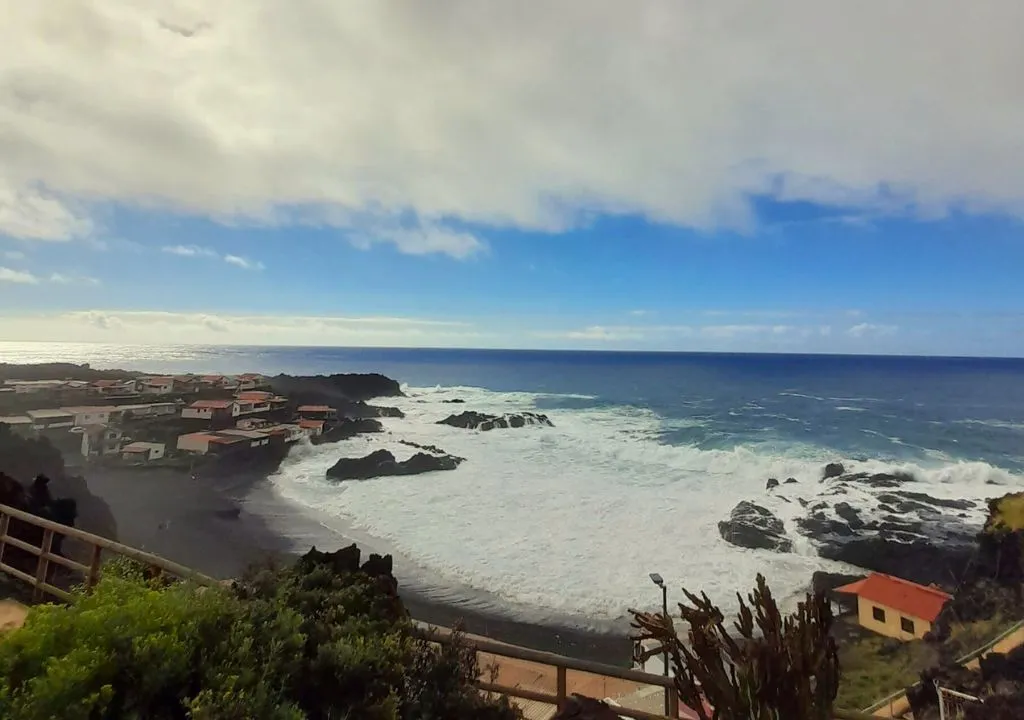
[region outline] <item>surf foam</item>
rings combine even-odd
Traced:
[[[766,478],[796,478],[800,484],[781,487],[775,492],[810,500],[828,493],[828,485],[819,482],[823,464],[837,459],[833,452],[811,445],[746,445],[727,450],[707,450],[659,443],[665,423],[648,409],[625,406],[562,409],[550,407],[555,396],[530,393],[497,393],[475,388],[406,388],[410,396],[393,402],[407,413],[406,419],[384,419],[387,432],[330,445],[304,448],[290,455],[273,481],[284,497],[351,522],[359,530],[387,542],[424,571],[425,577],[483,591],[508,606],[602,621],[621,620],[629,607],[650,608],[660,601],[647,573],[660,572],[673,587],[705,592],[725,608],[735,607],[735,591],[749,591],[758,572],[764,573],[779,597],[804,591],[814,570],[839,567],[817,556],[811,543],[794,532],[799,504],[769,501],[794,538],[796,552],[789,554],[740,549],[721,540],[716,526],[740,500],[766,501]],[[341,456],[360,456],[384,447],[403,460],[415,451],[397,440],[436,445],[468,460],[455,471],[341,483],[327,481],[323,473]],[[912,488],[940,497],[983,498],[994,493],[989,484],[1018,484],[1019,478],[984,463],[958,463],[934,468],[850,461],[846,465],[870,472],[903,470],[920,479]],[[438,425],[436,421],[464,409],[495,414],[525,410],[544,411],[556,425],[480,432]],[[852,487],[850,500],[856,506],[856,492],[870,492]],[[444,403],[459,397],[465,404]]]

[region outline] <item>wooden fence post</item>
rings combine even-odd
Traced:
[[[0,563],[3,563],[3,556],[6,545],[6,539],[9,528],[10,517],[7,513],[0,512]]]
[[[101,563],[102,548],[98,545],[92,545],[91,559],[86,580],[86,587],[89,591],[95,586],[99,578],[99,574]]]
[[[51,553],[54,532],[51,528],[44,530],[41,552],[37,559],[37,569],[35,583],[33,593],[33,602],[38,602],[42,600],[44,593],[43,585],[47,582],[47,572],[49,565],[48,555]]]
[[[563,666],[558,666],[556,669],[556,694],[559,705],[567,698],[567,669]]]
[[[668,688],[669,698],[669,712],[671,718],[679,718],[679,698],[677,689],[674,684]]]

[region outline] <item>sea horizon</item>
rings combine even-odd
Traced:
[[[400,382],[406,396],[371,401],[400,408],[405,418],[381,418],[386,430],[330,445],[294,450],[269,480],[276,493],[341,531],[365,538],[369,546],[400,555],[418,585],[459,590],[463,603],[540,622],[555,617],[606,628],[623,622],[627,608],[651,604],[650,570],[728,604],[764,571],[781,597],[799,597],[816,570],[850,571],[851,567],[823,558],[804,524],[814,516],[832,518],[838,500],[853,506],[865,522],[885,522],[893,513],[886,489],[821,483],[824,465],[840,461],[850,472],[901,472],[914,479],[900,489],[945,501],[969,499],[971,506],[953,515],[926,513],[921,522],[981,527],[986,498],[1024,486],[1024,363],[1018,359],[752,353],[618,352],[174,345],[34,344],[12,354],[10,343],[0,345],[0,360],[83,362],[126,370],[310,375],[341,372],[379,372]],[[405,458],[414,451],[403,442],[435,446],[467,460],[453,471],[339,484],[326,479],[326,470],[341,457],[359,457],[381,448]],[[742,501],[758,503],[780,518],[790,551],[741,549],[722,538],[719,526]],[[536,412],[548,415],[554,426],[476,432],[436,424],[448,414],[464,410],[495,414]],[[783,491],[766,491],[771,478],[795,481]]]

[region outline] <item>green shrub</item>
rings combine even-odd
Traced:
[[[486,699],[471,684],[479,672],[474,654],[459,646],[437,648],[415,637],[399,598],[378,578],[360,572],[339,573],[320,565],[257,569],[231,588],[210,588],[152,578],[132,563],[109,565],[91,594],[77,593],[71,605],[34,607],[24,627],[0,641],[0,717],[16,720],[80,719],[315,720],[440,720],[444,718],[503,720],[519,717],[511,705]]]

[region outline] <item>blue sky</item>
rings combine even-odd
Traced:
[[[441,3],[450,25],[431,24],[412,3],[398,2],[324,18],[301,3],[280,19],[275,55],[256,32],[232,32],[277,6],[257,0],[210,10],[197,2],[170,2],[167,18],[141,7],[114,11],[99,1],[83,3],[78,20],[53,14],[47,40],[26,44],[38,19],[12,0],[0,0],[16,20],[0,36],[23,55],[21,74],[1,86],[0,109],[13,118],[8,168],[0,169],[0,338],[12,340],[305,344],[1024,355],[1024,212],[1023,95],[1013,73],[1022,52],[1009,28],[1024,18],[1017,4],[992,1],[988,17],[968,21],[948,12],[892,12],[885,17],[892,30],[869,59],[858,59],[859,42],[884,10],[870,3],[839,20],[804,2],[783,3],[778,17],[746,22],[691,3],[647,2],[629,14],[610,1],[601,12],[546,10],[543,34],[501,5],[477,14],[456,0]],[[922,25],[937,48],[978,48],[953,73],[941,54],[914,53]],[[543,52],[575,36],[581,22],[599,39],[559,54]],[[136,62],[88,51],[121,42],[134,49]],[[360,42],[361,57],[346,55],[345,40]],[[794,34],[792,18],[817,32]],[[769,47],[776,61],[768,68],[759,60]],[[852,96],[836,77],[860,88]],[[529,36],[534,55],[519,48]]]

